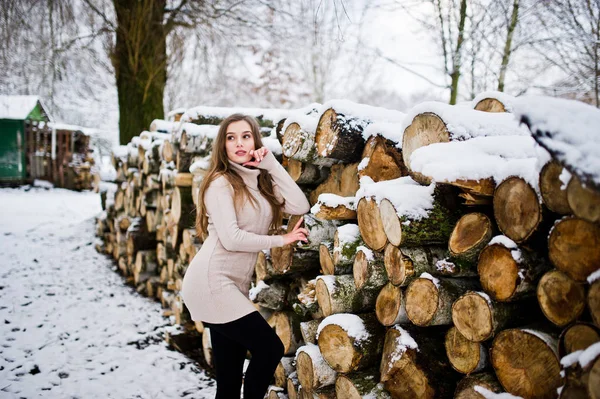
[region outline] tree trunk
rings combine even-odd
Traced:
[[[600,263],[600,226],[575,217],[566,217],[561,220],[556,222],[550,233],[548,241],[549,258],[556,268],[564,272],[570,277],[576,281],[583,282],[593,272],[597,270]]]
[[[475,212],[467,214],[461,217],[455,226],[450,236],[448,247],[451,255],[454,260],[466,265],[472,265],[476,267],[480,253],[491,239],[493,234],[493,226],[488,216],[482,213]]]
[[[348,314],[331,316],[323,321],[325,325],[321,330],[318,339],[318,345],[323,357],[332,369],[340,373],[347,373],[364,369],[376,364],[380,359],[385,331],[383,326],[378,323],[375,315],[370,313],[357,315]],[[359,337],[353,336],[348,330],[352,331],[346,323],[364,328],[364,333]]]
[[[405,287],[409,285],[412,281],[416,279],[423,273],[429,273],[433,275],[447,275],[459,277],[464,275],[455,271],[448,272],[440,267],[446,263],[442,263],[448,254],[446,248],[435,246],[411,247],[406,247],[401,249],[390,244],[387,244],[384,254],[384,262],[386,271],[390,282],[395,285]],[[472,272],[465,275],[474,276]]]
[[[567,188],[567,197],[569,206],[572,210],[574,215],[592,223],[596,223],[600,222],[600,191],[595,190],[591,187],[585,187],[581,182],[577,176],[572,176]]]
[[[496,302],[492,302],[486,294],[472,291],[474,292],[468,292],[455,301],[452,307],[452,320],[455,326],[464,337],[469,340],[475,342],[479,342],[484,341],[492,337],[501,330],[509,326],[517,326],[528,321],[531,322],[532,317],[537,311],[537,307],[534,301],[526,301],[506,303]]]
[[[567,199],[567,188],[564,183],[559,179],[565,169],[558,162],[553,160],[545,164],[540,172],[539,179],[540,192],[544,203],[548,208],[549,210],[562,215],[571,214],[572,212]]]
[[[300,323],[301,334],[304,342],[308,344],[316,344],[317,340],[316,338],[317,332],[318,327],[322,319],[316,319]]]
[[[379,208],[374,199],[366,198],[361,198],[357,207],[357,211],[358,223],[360,231],[360,235],[368,247],[376,251],[380,251],[384,248],[388,241],[384,227],[384,223],[381,217]]]
[[[485,396],[482,395],[474,389],[478,386],[495,393],[500,393],[504,391],[493,372],[483,372],[465,376],[457,385],[454,398],[457,399],[485,399]]]
[[[377,288],[367,287],[361,290],[356,289],[353,276],[351,275],[341,275],[339,276],[318,276],[316,283],[316,295],[319,306],[322,311],[324,316],[327,316],[338,313],[352,313],[363,312],[373,310],[378,293]]]
[[[308,344],[299,348],[296,357],[296,367],[299,381],[301,386],[305,389],[311,391],[334,384],[338,373],[330,367],[323,357],[317,345],[312,344]]]
[[[494,193],[494,198],[493,202],[494,210],[494,215],[499,228],[502,233],[517,243],[522,243],[528,240],[538,228],[542,220],[542,208],[538,196],[533,188],[522,178],[513,176],[506,179],[498,185]]]
[[[273,268],[277,273],[282,274],[307,271],[315,269],[319,267],[319,252],[308,250],[300,250],[295,248],[291,243],[282,247],[276,247],[271,249],[271,259]]]
[[[559,352],[560,358],[580,350],[584,350],[593,344],[600,342],[600,328],[599,328],[592,324],[580,322],[576,322],[563,330],[559,338]]]
[[[317,127],[315,139],[318,156],[335,159],[347,163],[356,162],[359,160],[365,144],[365,140],[362,136],[362,130],[369,124],[365,120],[350,115],[338,114],[333,108],[329,108],[320,117]]]
[[[364,176],[370,176],[375,182],[395,179],[403,176],[407,176],[408,172],[402,158],[402,152],[398,148],[394,142],[379,135],[374,135],[369,138],[362,153],[362,159],[358,171],[359,179]]]
[[[111,58],[115,70],[120,114],[119,120],[120,142],[124,146],[136,135],[147,128],[155,118],[164,116],[163,105],[163,97],[167,76],[166,37],[168,33],[163,23],[166,0],[153,1],[149,0],[114,0],[114,4],[117,22],[115,46]]]
[[[519,0],[513,0],[513,6],[510,23],[509,23],[507,31],[507,35],[502,58],[498,83],[498,91],[503,92],[504,90],[506,72],[508,68],[510,58],[512,51],[512,42],[513,34],[519,21],[518,17],[519,7]]]
[[[389,393],[379,384],[379,376],[377,370],[375,369],[356,372],[345,375],[338,375],[335,385],[337,397],[347,399],[360,399],[364,398],[377,399],[390,399],[391,397]]]
[[[300,319],[294,312],[288,311],[274,312],[268,320],[269,325],[273,328],[281,340],[284,346],[284,355],[293,355],[302,342],[300,330]]]
[[[537,285],[540,276],[551,268],[550,264],[538,254],[524,248],[519,249],[509,248],[500,243],[487,246],[482,252],[479,257],[478,271],[483,290],[495,300],[500,301],[512,301],[524,297],[532,295]]]
[[[359,247],[354,261],[353,270],[353,276],[356,288],[360,290],[364,288],[372,288],[379,291],[388,281],[388,279],[384,264],[383,257],[381,253],[374,252],[365,247]]]
[[[438,328],[419,329],[412,326],[393,326],[387,330],[380,367],[380,375],[381,381],[394,399],[446,398],[452,396],[456,381],[459,376],[448,364],[444,351],[443,339],[443,331]]]
[[[377,297],[375,309],[377,318],[380,323],[385,326],[391,326],[397,324],[407,324],[409,321],[406,311],[406,298],[402,289],[398,286],[388,283],[382,288]]]
[[[289,159],[287,164],[286,169],[291,178],[298,184],[316,185],[321,183],[326,180],[329,174],[329,169],[320,167],[314,164],[306,163],[293,159]]]
[[[278,311],[283,310],[287,304],[287,298],[290,289],[289,285],[278,281],[273,281],[266,287],[259,290],[259,292],[255,287],[251,293],[251,297],[252,301],[260,306],[271,310]]]
[[[545,273],[540,280],[537,286],[537,298],[541,309],[548,320],[560,327],[564,327],[577,319],[581,314],[585,307],[585,290],[582,284],[576,282],[564,273],[558,270],[552,270]]]
[[[282,388],[287,388],[287,382],[289,377],[295,370],[293,363],[295,359],[294,357],[283,357],[280,361],[275,371],[274,378],[275,376],[275,386]]]
[[[331,167],[329,175],[325,181],[319,185],[316,189],[311,192],[309,199],[312,206],[317,203],[319,195],[325,193],[338,195],[342,197],[346,197],[355,196],[355,195],[359,188],[359,181],[357,171],[358,163],[354,163],[350,164],[336,164]]]
[[[561,369],[557,352],[557,338],[542,331],[527,329],[511,329],[500,332],[493,342],[490,350],[491,362],[499,380],[509,393],[526,398],[537,398],[550,399],[556,397],[556,389],[562,385],[560,373]]]
[[[464,279],[456,279],[446,278],[432,279],[421,276],[410,284],[406,291],[406,308],[408,317],[415,325],[420,326],[444,325],[452,323],[452,303],[468,290],[475,289],[478,285],[476,281]]]
[[[337,162],[333,159],[322,157],[320,157],[317,153],[315,142],[315,136],[316,132],[308,129],[295,122],[288,124],[281,140],[283,155],[290,159],[296,160],[304,163],[321,166],[325,166],[329,167]]]
[[[488,360],[487,349],[479,342],[474,342],[467,339],[459,332],[457,328],[453,326],[448,331],[445,337],[445,347],[447,356],[453,368],[457,371],[463,374],[469,374],[479,372],[488,366]]]

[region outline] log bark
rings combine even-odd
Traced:
[[[408,317],[415,325],[420,326],[444,325],[452,323],[452,303],[467,291],[472,289],[476,289],[478,285],[476,281],[464,279],[436,278],[431,279],[421,276],[412,282],[408,287],[406,291],[406,309]]]
[[[448,244],[448,248],[453,259],[461,263],[476,266],[480,253],[491,239],[493,234],[493,226],[491,221],[488,216],[482,213],[475,212],[464,215],[460,218],[456,224],[450,236]]]
[[[257,260],[255,266],[256,284],[260,281],[268,281],[274,277],[282,274],[278,272],[273,268],[271,258],[271,251],[260,251],[258,253]]]
[[[406,298],[402,289],[398,286],[394,285],[390,282],[385,285],[381,290],[378,295],[375,308],[377,318],[380,323],[385,326],[391,326],[397,324],[403,324],[410,323],[406,311]]]
[[[493,299],[499,301],[511,301],[532,295],[535,289],[540,276],[551,268],[549,263],[535,252],[524,249],[526,248],[514,249],[508,248],[500,243],[488,245],[479,256],[478,270],[481,284],[485,292]]]
[[[567,197],[569,206],[573,212],[574,215],[587,221],[594,223],[600,222],[600,191],[595,190],[591,187],[587,187],[583,185],[577,176],[572,176],[567,188]]]
[[[546,318],[559,327],[564,327],[577,319],[582,313],[585,307],[585,290],[582,284],[575,281],[567,275],[559,270],[552,270],[545,273],[540,280],[537,287],[537,297],[540,307]]]
[[[485,396],[476,391],[475,387],[479,386],[495,393],[500,393],[504,391],[493,372],[481,372],[464,377],[457,385],[454,398],[457,399],[485,399]]]
[[[353,275],[341,275],[339,276],[318,276],[316,283],[316,295],[319,306],[322,311],[324,316],[327,316],[338,313],[352,313],[363,312],[373,310],[376,300],[378,292],[376,288],[369,287],[359,290],[355,287]]]
[[[300,326],[299,328],[300,320],[298,315],[291,311],[282,311],[280,312],[274,312],[268,320],[269,325],[273,328],[281,340],[284,346],[284,355],[293,355],[300,345],[301,341]]]
[[[343,328],[344,320],[332,315],[331,323],[329,325],[327,318],[322,322],[326,325],[321,329],[318,338],[318,345],[323,357],[332,368],[339,373],[347,373],[364,369],[376,364],[379,360],[381,355],[384,333],[385,335],[384,327],[379,324],[374,314],[366,314],[355,315],[347,314],[342,316],[345,318],[351,318],[350,322],[354,325],[359,324],[364,327],[364,334],[360,337],[354,337]]]
[[[544,203],[551,211],[562,215],[571,214],[572,212],[567,199],[567,191],[564,183],[560,180],[560,176],[563,172],[564,168],[556,161],[552,160],[544,165],[540,172],[539,181],[540,192]]]
[[[197,155],[205,156],[209,154],[212,148],[213,138],[209,137],[204,134],[193,134],[190,132],[186,131],[185,124],[181,134],[179,150],[185,152]]]
[[[575,280],[582,282],[593,272],[598,269],[600,262],[600,226],[576,217],[566,217],[555,223],[548,240],[549,257],[554,266],[568,275]]]
[[[333,249],[333,263],[335,267],[341,271],[336,274],[345,274],[351,273],[357,251],[357,248],[365,244],[360,234],[353,234],[359,232],[359,227],[355,224],[349,224],[338,227],[334,234]],[[345,273],[340,272],[345,270],[348,271]]]
[[[299,348],[296,357],[296,367],[299,381],[301,386],[309,391],[312,391],[327,386],[334,385],[338,373],[330,367],[323,357],[317,345],[312,344],[308,344]]]
[[[337,398],[354,399],[370,398],[373,399],[390,399],[391,395],[379,384],[379,376],[377,370],[372,370],[362,371],[351,373],[346,375],[338,374],[335,385]]]
[[[395,179],[409,174],[402,158],[402,151],[398,148],[394,142],[379,135],[375,135],[368,138],[363,151],[361,164],[363,167],[358,170],[359,179],[364,176],[370,176],[375,182]]]
[[[318,156],[335,159],[346,163],[355,162],[359,160],[365,144],[365,140],[362,136],[362,130],[369,124],[364,119],[338,113],[332,108],[331,108],[322,113],[317,126],[315,139]]]
[[[319,251],[321,243],[331,239],[335,234],[339,224],[339,222],[331,220],[322,220],[309,213],[304,215],[294,215],[288,220],[287,229],[288,233],[292,232],[293,228],[301,217],[303,218],[303,227],[308,230],[307,240],[308,244],[302,244],[301,248],[305,250]]]
[[[409,326],[395,326],[387,330],[380,366],[381,382],[394,399],[441,398],[451,397],[459,376],[448,364],[444,351],[442,330],[434,327],[424,330]]]
[[[329,174],[329,169],[327,168],[308,163],[304,163],[294,159],[288,159],[286,170],[292,178],[297,184],[301,184],[316,185],[321,183],[326,180]]]
[[[557,338],[541,330],[509,329],[500,332],[493,342],[490,351],[491,363],[501,384],[510,393],[526,398],[556,398],[556,388],[562,385],[560,373],[560,365],[557,353]]]
[[[453,326],[448,331],[445,337],[445,345],[446,353],[450,363],[455,370],[463,374],[469,374],[481,371],[489,365],[487,350],[481,342],[474,342],[467,339],[459,332],[457,328]]]
[[[493,206],[495,219],[499,228],[502,233],[517,243],[522,243],[528,240],[538,229],[542,221],[542,208],[538,196],[533,188],[522,178],[513,176],[506,179],[498,185],[494,193]]]
[[[329,175],[325,181],[319,185],[316,189],[312,191],[309,197],[310,204],[313,205],[317,203],[319,195],[324,193],[335,194],[344,197],[356,196],[355,195],[359,188],[358,170],[357,172],[358,163],[354,163],[350,164],[336,164],[331,167]]]
[[[136,218],[133,223],[129,228],[126,235],[126,248],[127,246],[126,254],[133,257],[138,251],[154,249],[157,244],[155,237],[150,234],[145,227],[145,223],[143,223],[141,218]]]
[[[288,377],[295,371],[294,362],[295,358],[290,356],[291,357],[283,357],[280,361],[275,371],[274,377],[275,379],[275,386],[282,388],[286,388],[287,386]]]
[[[384,222],[381,216],[379,208],[374,199],[366,198],[361,198],[357,207],[357,212],[358,224],[360,231],[360,235],[368,247],[376,251],[380,251],[384,248],[388,241],[388,240],[384,226]]]
[[[307,389],[305,389],[301,385],[298,391],[298,399],[336,399],[335,388],[334,386],[329,386],[316,390],[311,391]]]
[[[536,314],[536,303],[532,300],[517,302],[504,303],[492,301],[485,293],[472,291],[466,293],[456,300],[452,306],[452,319],[455,326],[464,337],[473,342],[479,342],[487,340],[506,327],[519,325],[531,320],[532,316]]]
[[[282,247],[276,247],[271,249],[271,261],[274,269],[277,273],[282,274],[307,271],[315,269],[319,267],[319,253],[311,250],[304,250],[296,249],[291,243]]]
[[[255,303],[262,307],[276,311],[280,311],[286,308],[288,304],[287,299],[290,289],[289,284],[277,281],[272,281],[268,286],[261,289],[253,288],[250,293],[250,299]]]
[[[192,159],[194,158],[195,154],[184,152],[186,151],[179,151],[176,155],[176,169],[178,172],[185,173],[189,173],[190,171],[190,167],[192,163]]]
[[[193,228],[195,225],[196,212],[195,211],[195,206],[192,200],[192,194],[191,187],[175,187],[172,198],[170,218],[171,222],[183,228]]]
[[[302,337],[304,342],[308,344],[316,344],[317,340],[317,330],[320,323],[323,319],[317,319],[313,320],[307,321],[300,323],[300,328]]]
[[[587,298],[588,309],[590,310],[591,317],[594,324],[598,327],[600,327],[600,279],[598,279],[592,282],[588,291]]]
[[[375,289],[379,291],[388,281],[387,273],[386,272],[382,253],[374,252],[364,246],[358,248],[353,266],[353,276],[356,288],[360,290],[367,287]]]
[[[425,272],[433,275],[463,277],[464,276],[474,276],[473,272],[463,273],[457,268],[450,268],[446,267],[449,263],[442,263],[448,254],[446,248],[435,246],[411,247],[406,247],[401,249],[391,244],[387,244],[384,254],[384,263],[389,280],[392,284],[405,287]]]
[[[559,352],[560,358],[579,350],[584,350],[593,344],[600,341],[600,328],[599,328],[592,324],[581,322],[576,322],[563,330],[559,337]]]
[[[456,216],[447,208],[441,205],[437,199],[434,200],[433,209],[428,211],[428,217],[417,220],[404,216],[398,217],[396,210],[391,202],[387,199],[383,199],[379,206],[380,218],[383,223],[383,229],[386,236],[390,243],[397,246],[415,246],[435,244],[446,244],[448,241],[456,220]],[[360,210],[359,212],[359,226],[360,224]]]
[[[308,130],[300,125],[299,123],[293,122],[288,125],[285,131],[281,142],[283,155],[290,159],[296,160],[304,163],[331,167],[337,160],[319,156],[315,144],[315,131]]]

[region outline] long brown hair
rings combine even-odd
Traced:
[[[248,188],[239,174],[230,166],[226,150],[226,138],[228,126],[233,122],[246,121],[250,126],[256,149],[263,147],[259,125],[254,117],[237,113],[228,117],[221,122],[217,136],[213,143],[213,147],[210,167],[201,184],[199,192],[196,222],[196,228],[198,236],[206,236],[208,224],[204,199],[205,193],[211,182],[220,176],[225,176],[233,187],[234,195],[234,204],[237,210],[247,198],[254,208],[257,205]],[[266,170],[261,169],[258,179],[258,187],[261,194],[266,198],[270,205],[273,213],[270,229],[275,230],[281,226],[283,215],[282,207],[286,200],[280,203],[274,193],[272,178]]]

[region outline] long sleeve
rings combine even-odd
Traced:
[[[280,235],[275,236],[254,234],[239,228],[234,205],[233,196],[233,189],[228,181],[225,177],[222,176],[212,181],[205,193],[204,199],[206,208],[219,239],[224,248],[229,251],[244,252],[256,252],[274,247],[280,247],[284,245],[284,238]]]
[[[288,173],[278,161],[270,150],[257,167],[257,168],[267,170],[273,178],[275,185],[275,194],[285,199],[285,205],[283,209],[284,212],[294,215],[302,215],[308,213],[310,209],[310,205],[305,195]]]

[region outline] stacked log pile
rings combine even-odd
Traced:
[[[337,100],[286,114],[284,119],[272,120],[273,137],[280,145],[282,163],[305,192],[313,208],[303,219],[309,234],[307,244],[276,248],[258,253],[251,299],[284,343],[285,354],[275,374],[268,398],[486,398],[505,391],[522,398],[600,397],[600,243],[598,170],[584,169],[549,144],[541,148],[530,131],[518,121],[528,113],[527,100],[487,92],[474,100],[472,109],[436,103],[421,103],[406,114]],[[176,240],[171,215],[191,212],[214,132],[190,121],[214,122],[196,113],[167,139],[155,133],[140,136],[137,148],[145,147],[144,159],[152,159],[152,149],[158,147],[157,208],[156,227],[148,242],[136,237],[141,217],[129,208],[116,210],[116,203],[133,206],[144,190],[131,182],[148,180],[129,168],[105,220],[98,220],[99,231],[111,230],[106,245],[135,282],[155,282],[152,293],[172,288],[170,306],[177,322],[191,324],[177,295],[178,283],[201,242],[186,223],[176,224],[183,238]],[[180,151],[192,153],[190,186],[180,186],[186,171],[167,168]],[[156,266],[131,268],[132,256],[153,259]],[[292,229],[300,215],[288,215],[283,230]],[[205,354],[210,358],[210,339],[203,339]],[[539,136],[561,138],[560,133],[549,131]],[[180,249],[186,239],[196,250]],[[210,332],[195,322],[195,327],[207,337]],[[534,132],[539,119],[528,119]],[[570,144],[576,147],[587,144],[583,140]],[[598,111],[588,110],[594,119]]]

